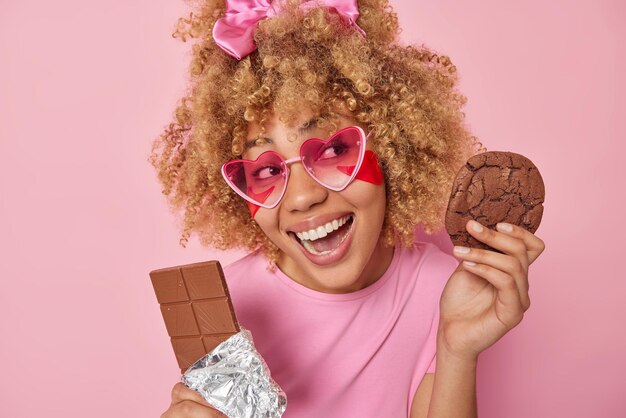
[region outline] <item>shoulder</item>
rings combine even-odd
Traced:
[[[437,286],[444,284],[457,267],[458,263],[457,259],[451,255],[443,251],[437,246],[431,243],[425,242],[416,242],[412,248],[401,248],[399,268],[398,267],[399,274],[411,276],[423,285],[431,284]]]
[[[425,263],[428,268],[442,273],[451,274],[455,270],[459,263],[459,261],[452,255],[441,250],[438,246],[431,243],[421,243],[427,247],[427,253],[425,259]]]
[[[252,273],[258,274],[266,271],[268,264],[267,259],[257,250],[223,267],[224,274],[228,283],[239,281]]]
[[[458,264],[457,259],[451,255],[443,251],[437,246],[432,243],[426,242],[415,242],[413,247],[409,248],[402,248],[400,257],[403,264],[410,264],[416,267],[425,268],[431,268],[450,269],[453,265],[455,269]]]
[[[264,300],[267,294],[268,288],[274,282],[267,277],[272,274],[267,270],[268,262],[265,256],[259,251],[255,251],[229,264],[223,268],[225,278],[228,286],[228,290],[233,302],[238,319],[245,319],[247,316],[245,310],[250,308],[256,306],[258,300]]]

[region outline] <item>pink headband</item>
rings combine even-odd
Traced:
[[[230,55],[239,60],[253,52],[256,48],[253,38],[257,23],[261,20],[278,14],[281,10],[281,0],[275,0],[271,3],[267,0],[226,0],[227,6],[226,15],[216,21],[213,30],[213,36],[217,45]],[[300,9],[307,10],[320,6],[333,9],[349,24],[353,26],[365,37],[365,33],[356,23],[359,14],[356,0],[303,0]]]

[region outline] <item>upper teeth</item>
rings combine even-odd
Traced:
[[[336,230],[350,219],[350,215],[330,221],[325,224],[314,229],[308,230],[309,231],[296,232],[297,237],[301,240],[307,240],[314,241],[320,238],[323,238],[327,236],[327,234]]]

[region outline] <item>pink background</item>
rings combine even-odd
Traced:
[[[194,239],[186,250],[178,246],[178,229],[147,161],[152,139],[164,128],[185,85],[188,46],[169,37],[177,18],[188,10],[182,1],[0,1],[0,241],[1,245],[0,336],[0,417],[155,417],[168,407],[170,387],[179,379],[174,359],[147,274],[150,269],[219,257],[225,265],[242,254],[220,253],[200,247]],[[620,247],[626,232],[624,225],[624,125],[626,59],[617,50],[625,45],[625,8],[619,0],[488,2],[394,0],[406,42],[423,43],[451,56],[461,72],[461,89],[470,99],[467,109],[470,126],[490,150],[511,150],[530,156],[541,169],[547,188],[546,212],[538,234],[548,243],[546,253],[531,269],[531,308],[522,324],[481,356],[478,380],[479,409],[481,418],[564,417],[626,417],[624,382],[626,343],[626,283]]]

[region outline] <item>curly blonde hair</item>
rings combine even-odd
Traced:
[[[288,1],[283,12],[276,16],[260,21],[254,37],[258,50],[239,61],[228,55],[216,45],[211,34],[215,21],[226,13],[223,0],[206,0],[187,18],[180,18],[173,36],[183,40],[194,39],[189,90],[176,109],[174,120],[154,142],[149,161],[156,169],[165,194],[172,208],[184,212],[184,228],[180,242],[184,247],[192,232],[197,233],[201,243],[220,249],[262,250],[273,265],[280,251],[265,235],[250,214],[246,202],[230,189],[221,176],[220,165],[242,154],[249,122],[262,124],[276,111],[285,122],[295,121],[305,106],[318,114],[332,115],[338,109],[345,109],[362,125],[373,131],[370,141],[383,169],[387,194],[387,209],[381,234],[385,245],[412,246],[416,227],[420,224],[429,232],[441,227],[454,175],[480,144],[465,128],[462,107],[467,99],[456,90],[457,70],[448,57],[438,55],[425,47],[401,46],[395,42],[399,31],[397,17],[386,0],[360,0],[357,24],[367,33],[365,37],[348,25],[334,12],[324,8],[314,8],[305,12],[293,1]]]

